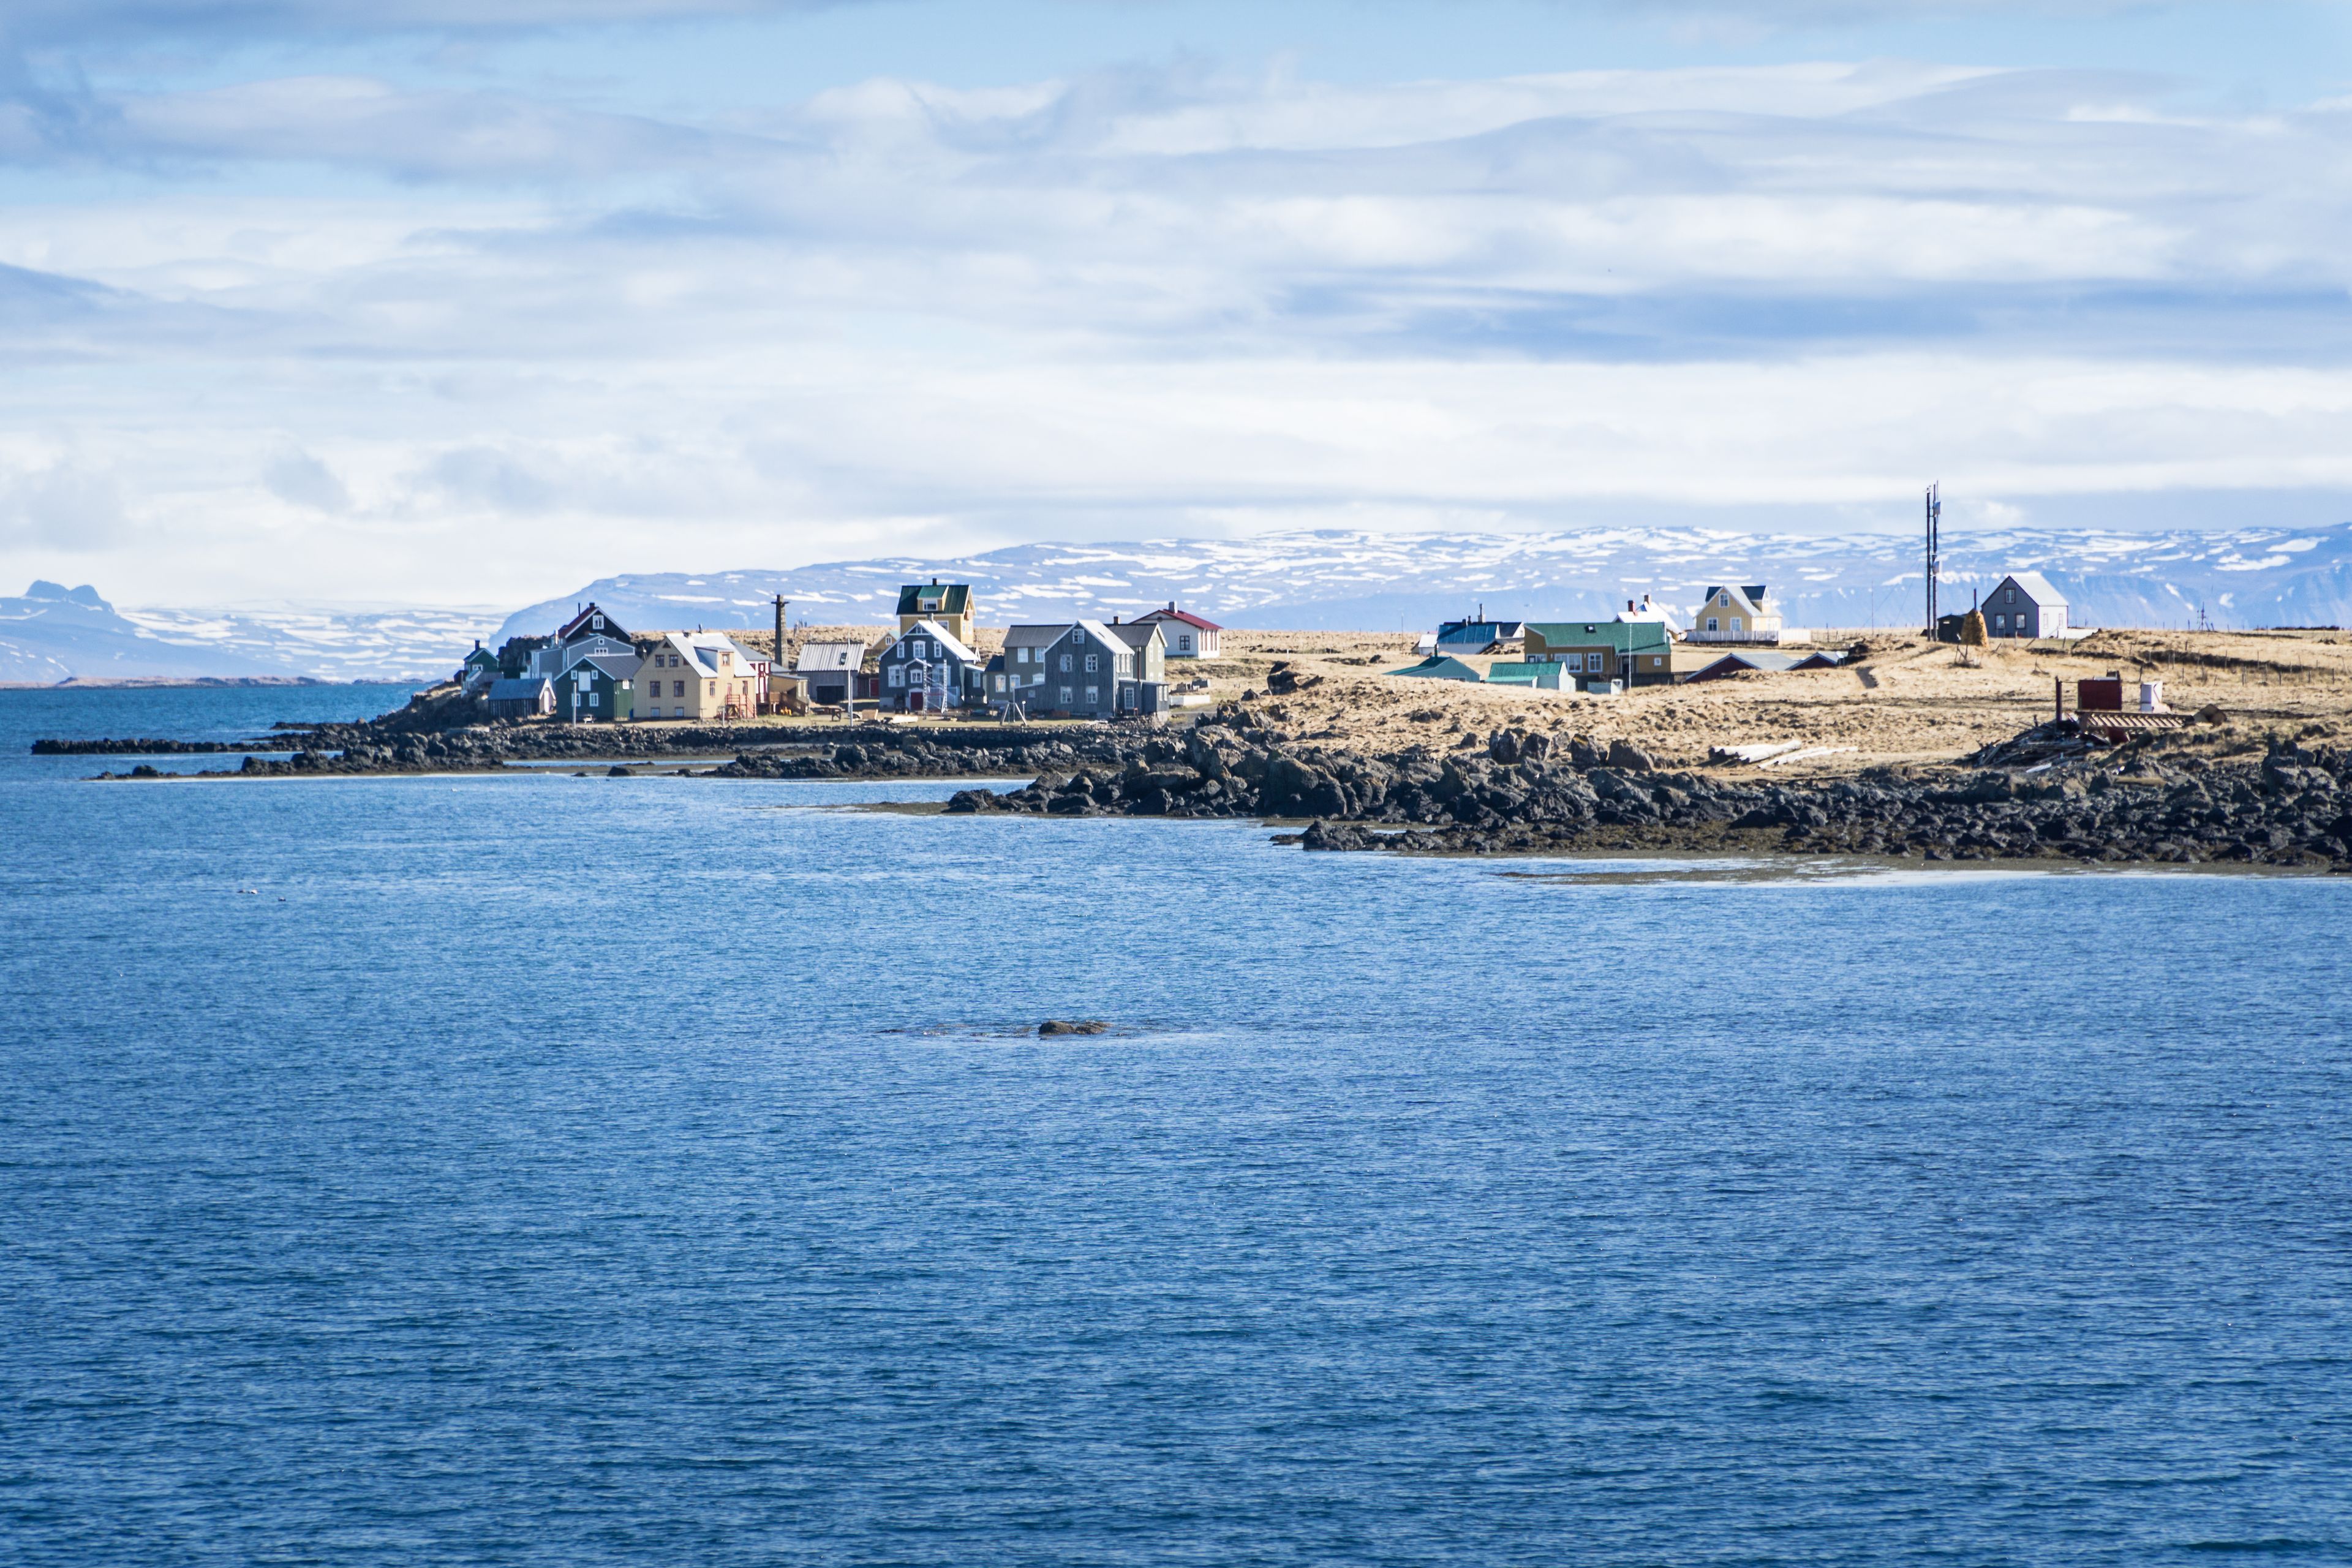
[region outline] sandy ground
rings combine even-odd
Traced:
[[[1421,743],[1443,748],[1507,726],[1635,742],[1672,767],[1706,764],[1711,747],[1784,742],[1850,749],[1769,770],[1790,775],[1843,773],[1878,764],[1949,763],[1988,742],[2016,734],[2053,714],[2054,679],[2064,679],[2071,709],[2076,679],[2119,674],[2128,682],[2163,680],[2168,706],[2187,713],[2216,705],[2231,721],[2217,747],[2257,746],[2269,734],[2341,740],[2352,734],[2352,632],[2187,633],[2103,631],[2083,641],[1964,649],[1884,634],[1863,634],[1868,652],[1845,668],[1799,673],[1746,675],[1702,684],[1641,688],[1613,698],[1391,677],[1384,673],[1416,662],[1408,636],[1226,631],[1220,659],[1168,661],[1169,681],[1180,696],[1193,685],[1222,704],[1251,694],[1264,722],[1297,740],[1385,752]],[[875,628],[796,628],[793,641],[882,640]],[[1288,661],[1304,689],[1282,697],[1263,696],[1275,663]],[[981,652],[1001,649],[1002,629],[982,628]],[[737,634],[764,648],[772,634]]]

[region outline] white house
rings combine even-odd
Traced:
[[[2069,604],[2048,581],[2037,573],[2027,572],[2006,575],[1979,607],[1985,617],[1989,638],[2060,637],[2067,635]]]
[[[1219,658],[1223,627],[1198,616],[1180,610],[1172,601],[1163,609],[1158,609],[1135,618],[1136,624],[1160,624],[1165,642],[1167,658]]]

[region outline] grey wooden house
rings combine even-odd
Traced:
[[[1016,626],[1007,632],[1003,667],[989,676],[988,701],[1003,706],[1018,705],[1028,713],[1108,719],[1123,713],[1159,712],[1165,705],[1165,639],[1157,623],[1107,624],[1089,619],[1059,625]]]

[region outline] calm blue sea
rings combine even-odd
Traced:
[[[1926,874],[1843,880],[1558,882],[1512,873],[1557,868],[1299,854],[1250,826],[947,817],[838,809],[952,789],[558,776],[94,785],[21,754],[33,732],[236,733],[310,703],[383,704],[339,692],[0,693],[0,1560],[14,1564],[2025,1564],[2352,1562],[2352,879]],[[1108,1037],[1041,1042],[1021,1031],[1071,1015],[1110,1019]]]

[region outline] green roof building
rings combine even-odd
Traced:
[[[1663,622],[1652,620],[1610,620],[1587,623],[1529,622],[1526,629],[1524,658],[1528,663],[1553,663],[1564,666],[1566,679],[1576,684],[1618,680],[1632,686],[1670,684],[1674,678],[1670,662],[1671,641]]]

